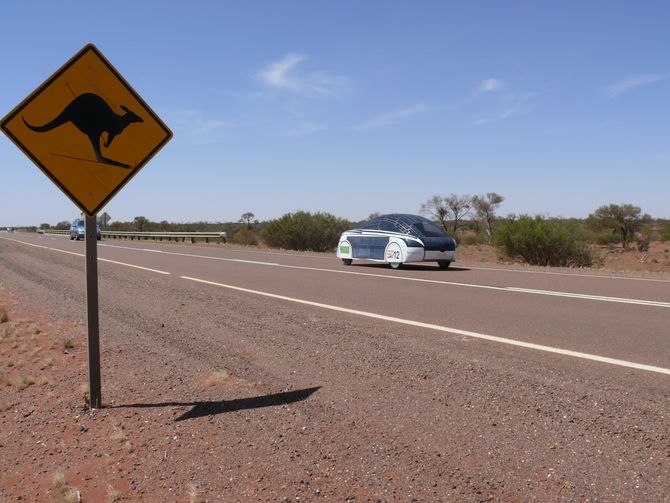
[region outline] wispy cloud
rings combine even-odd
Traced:
[[[181,140],[182,145],[191,146],[206,144],[215,142],[221,130],[235,127],[234,122],[219,119],[206,117],[202,112],[192,109],[179,109],[168,112],[169,122],[175,133],[175,137]]]
[[[295,126],[290,128],[287,128],[281,131],[281,135],[287,138],[303,138],[325,130],[328,128],[324,125],[320,124],[316,124],[308,121],[302,121]]]
[[[348,78],[322,70],[318,71],[300,71],[299,66],[308,59],[306,55],[291,53],[279,60],[271,63],[258,72],[258,79],[266,86],[274,89],[290,91],[297,94],[326,96],[339,94],[347,88]]]
[[[605,92],[612,98],[631,90],[658,82],[667,79],[669,76],[652,73],[650,74],[643,74],[630,76],[620,81],[611,84],[605,87]]]
[[[521,95],[515,94],[510,94],[503,96],[503,106],[500,112],[491,116],[478,119],[473,122],[476,124],[484,124],[494,122],[527,113],[532,110],[532,106],[530,102],[535,95],[535,93],[526,93]]]
[[[480,94],[500,90],[504,86],[503,82],[497,79],[492,78],[483,80],[475,90],[475,94]]]
[[[409,107],[397,110],[377,116],[369,120],[354,127],[355,130],[366,131],[399,123],[405,121],[411,117],[424,112],[428,110],[428,108],[423,102]]]

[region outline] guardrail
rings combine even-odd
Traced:
[[[204,240],[207,244],[211,240],[215,242],[224,243],[227,241],[227,232],[143,232],[109,231],[101,231],[102,237],[114,239],[147,240],[165,240],[184,241],[189,240],[194,243],[198,240]],[[41,229],[37,232],[46,234],[69,235],[69,230]]]

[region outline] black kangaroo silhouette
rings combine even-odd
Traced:
[[[89,138],[98,162],[109,164],[125,168],[132,168],[128,165],[105,157],[101,154],[100,141],[103,133],[107,132],[107,138],[103,146],[108,147],[116,136],[120,134],[132,123],[143,122],[141,118],[121,104],[120,108],[126,112],[122,115],[117,115],[102,97],[92,93],[86,93],[77,97],[69,104],[63,110],[56,118],[41,126],[34,126],[30,124],[22,117],[23,121],[27,127],[36,132],[46,132],[64,124],[70,122]]]

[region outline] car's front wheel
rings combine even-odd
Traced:
[[[353,261],[351,260],[353,259],[342,259],[343,264],[349,266],[347,265],[351,265]]]
[[[450,267],[451,261],[438,261],[438,265],[440,269],[447,269]]]

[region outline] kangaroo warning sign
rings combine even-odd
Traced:
[[[88,44],[3,119],[0,127],[19,148],[88,216],[95,215],[173,136],[167,127],[94,45]]]

